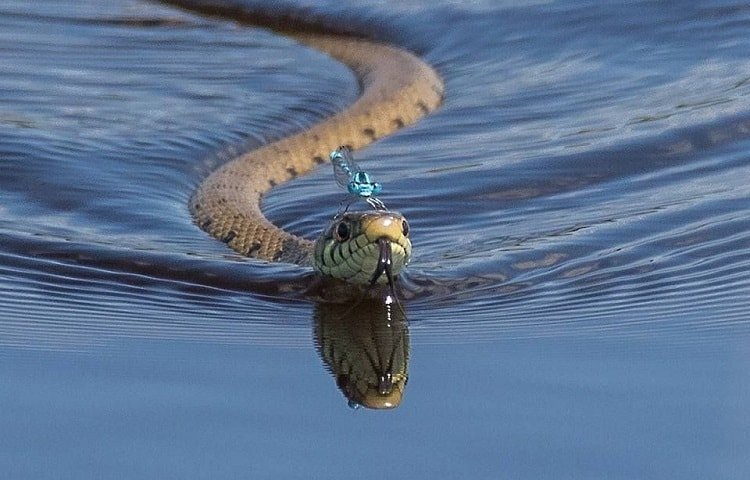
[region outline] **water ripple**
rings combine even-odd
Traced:
[[[625,344],[654,341],[677,345],[719,341],[748,334],[750,287],[750,161],[750,92],[746,11],[715,6],[620,5],[596,10],[556,4],[554,16],[535,3],[501,6],[491,2],[387,5],[377,2],[323,2],[310,8],[413,47],[438,67],[448,82],[445,106],[424,121],[358,154],[362,161],[385,186],[387,204],[404,212],[411,221],[416,254],[404,286],[414,343],[432,343],[577,338]],[[151,4],[125,0],[102,6],[100,2],[5,2],[0,9],[0,293],[0,346],[70,350],[113,349],[125,338],[309,347],[314,303],[304,294],[310,273],[297,267],[261,264],[237,256],[193,226],[185,204],[198,182],[233,154],[305,127],[345,107],[359,89],[350,72],[329,59],[270,33]],[[263,202],[270,219],[291,230],[312,238],[342,200],[326,168],[275,189]],[[491,27],[498,35],[475,35]]]

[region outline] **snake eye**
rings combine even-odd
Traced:
[[[408,237],[410,229],[408,222],[405,220],[403,220],[402,223],[402,232],[405,237]]]
[[[348,240],[350,235],[350,229],[348,223],[341,221],[336,227],[334,231],[334,236],[337,241],[342,242]]]

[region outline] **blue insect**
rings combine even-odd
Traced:
[[[369,174],[361,169],[353,159],[350,147],[342,146],[330,153],[330,158],[333,165],[335,179],[337,184],[356,197],[365,199],[373,208],[380,210],[387,210],[383,202],[374,197],[382,191],[382,186],[379,182],[374,182]]]

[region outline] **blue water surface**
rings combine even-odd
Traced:
[[[0,472],[13,479],[154,478],[285,478],[740,479],[750,476],[750,348],[750,36],[750,7],[729,1],[681,2],[312,1],[223,3],[291,9],[409,48],[434,65],[447,83],[443,107],[417,124],[356,153],[357,161],[385,187],[380,198],[409,217],[415,254],[403,283],[405,320],[400,346],[407,352],[409,381],[399,407],[385,412],[350,408],[326,355],[351,342],[343,360],[374,358],[368,312],[354,312],[343,329],[332,312],[302,293],[310,278],[305,268],[245,260],[194,226],[187,201],[202,178],[233,154],[292,133],[342,109],[358,96],[358,82],[343,65],[269,31],[144,0],[0,2],[0,432]],[[344,199],[327,167],[274,189],[264,200],[263,210],[276,224],[313,239]],[[390,317],[384,331],[399,333],[400,320]],[[319,340],[325,329],[334,346]]]

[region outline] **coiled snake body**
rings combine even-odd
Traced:
[[[341,144],[357,149],[413,123],[439,106],[443,96],[443,84],[437,73],[421,59],[401,48],[336,32],[336,28],[307,20],[301,13],[254,11],[248,7],[234,7],[209,1],[167,0],[172,4],[207,14],[271,28],[337,59],[352,69],[361,83],[361,96],[345,110],[305,130],[234,158],[212,173],[199,187],[190,201],[190,210],[199,226],[238,252],[254,258],[312,266],[321,273],[355,283],[381,282],[386,280],[378,274],[378,263],[383,261],[383,244],[400,245],[387,260],[394,276],[407,261],[411,246],[408,239],[408,227],[401,215],[394,212],[370,212],[351,213],[335,219],[316,244],[277,227],[265,218],[260,208],[261,197],[273,187],[308,172],[316,166],[327,162],[329,153]]]

